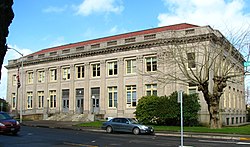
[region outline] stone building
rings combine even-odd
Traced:
[[[171,34],[176,32],[187,34],[185,37],[195,39],[201,37],[207,38],[208,34],[218,38],[221,34],[209,26],[198,26],[185,23],[155,28],[106,37],[90,40],[44,49],[18,59],[10,60],[7,65],[8,73],[7,101],[12,105],[12,109],[22,110],[23,115],[43,115],[48,113],[53,114],[61,113],[68,114],[77,114],[100,115],[105,118],[117,116],[134,117],[134,112],[139,99],[143,96],[148,95],[168,95],[175,91],[182,89],[185,93],[198,92],[196,86],[185,86],[176,84],[164,85],[142,73],[156,73],[158,66],[158,55],[156,48],[166,45],[167,41],[172,39]],[[246,112],[244,94],[244,80],[239,84],[229,83],[225,90],[225,94],[221,97],[221,120],[224,125],[236,124],[245,122]],[[200,123],[207,123],[209,118],[207,106],[202,94],[200,92],[200,102],[201,106],[200,117]],[[19,67],[20,79],[21,87],[17,88],[18,67]],[[238,68],[243,69],[243,65],[240,64]],[[23,68],[21,68],[21,62],[23,62]]]

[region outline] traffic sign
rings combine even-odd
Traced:
[[[250,61],[246,61],[245,63],[244,61],[244,67],[250,66]]]

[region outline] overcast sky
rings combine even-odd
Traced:
[[[224,34],[228,34],[228,32],[235,33],[250,26],[250,0],[15,0],[13,6],[15,17],[10,27],[9,36],[7,40],[8,45],[18,50],[25,55],[43,49],[54,46],[82,41],[118,34],[152,28],[160,26],[170,25],[180,23],[189,23],[202,26],[207,25],[219,30]],[[0,86],[0,97],[6,98],[7,71],[4,67],[2,70],[2,78]],[[9,50],[5,58],[4,65],[11,59],[19,58],[20,56],[14,50]],[[250,80],[246,82],[250,84]]]

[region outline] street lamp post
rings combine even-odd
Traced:
[[[19,102],[20,110],[20,123],[22,123],[22,105],[23,101],[24,87],[24,83],[23,78],[24,80],[23,74],[24,76],[23,71],[23,54],[19,52],[19,51],[14,48],[7,47],[7,49],[11,49],[15,51],[20,55],[21,55],[21,85],[22,89],[21,92],[22,90],[21,96],[23,97],[21,97]],[[17,98],[18,100],[18,95],[16,99],[18,102]]]

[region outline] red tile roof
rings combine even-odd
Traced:
[[[51,52],[59,50],[67,49],[71,48],[78,47],[90,44],[94,44],[108,41],[117,40],[123,38],[127,38],[135,36],[148,34],[160,32],[170,30],[178,30],[190,28],[199,27],[199,26],[191,24],[184,23],[178,24],[166,26],[155,28],[144,30],[133,32],[122,34],[106,37],[96,39],[85,41],[74,43],[54,47],[41,50],[30,55],[44,54],[43,53]]]

